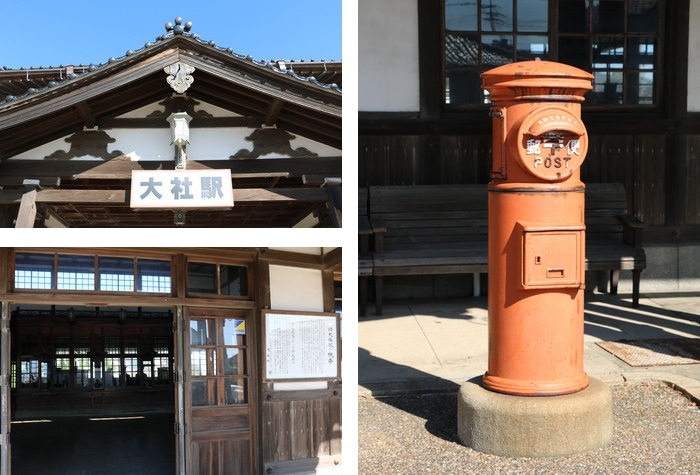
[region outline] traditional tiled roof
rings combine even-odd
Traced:
[[[182,21],[178,16],[174,25],[166,23],[166,34],[157,37],[154,42],[149,42],[139,49],[126,51],[123,56],[109,58],[105,63],[75,66],[71,65],[65,66],[11,69],[6,67],[0,68],[0,107],[8,103],[65,83],[126,59],[156,46],[176,36],[188,37],[200,44],[252,64],[321,88],[342,93],[342,65],[340,61],[311,60],[305,61],[267,60],[256,60],[252,56],[236,53],[230,48],[218,46],[215,42],[202,39],[199,35],[190,33],[191,22],[182,25]]]

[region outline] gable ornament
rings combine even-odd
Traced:
[[[168,74],[167,81],[176,92],[182,94],[189,88],[194,81],[192,74],[196,69],[192,66],[182,62],[177,62],[164,68],[164,72]]]

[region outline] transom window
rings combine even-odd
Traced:
[[[15,257],[15,289],[91,291],[126,292],[172,293],[171,262],[151,259],[53,254],[45,254],[18,252]]]
[[[587,97],[587,104],[612,106],[619,105],[657,105],[657,87],[660,69],[658,57],[659,46],[660,1],[654,0],[444,0],[443,47],[444,92],[443,103],[451,107],[483,104],[488,102],[480,87],[480,73],[504,64],[537,58],[561,62],[589,71],[594,75],[593,90]]]
[[[243,266],[197,262],[188,262],[188,292],[191,294],[211,294],[223,296],[231,296],[244,297],[248,296],[247,268]]]

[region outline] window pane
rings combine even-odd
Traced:
[[[548,37],[546,36],[517,36],[517,61],[530,60],[537,58],[545,60],[549,58]]]
[[[513,31],[513,0],[491,0],[487,2],[482,2],[482,31]]]
[[[449,71],[446,80],[446,104],[476,104],[480,103],[482,96],[481,87],[480,89],[481,81],[478,71]]]
[[[593,55],[593,69],[622,69],[624,64],[624,39],[616,37],[601,37],[593,39],[592,51]]]
[[[109,357],[104,359],[105,377],[105,386],[120,386],[121,366],[121,359]]]
[[[242,375],[246,374],[245,355],[245,350],[234,348],[225,348],[224,375]]]
[[[445,23],[447,31],[459,30],[460,31],[470,31],[477,30],[478,26],[477,5],[477,1],[461,0],[445,0]]]
[[[54,259],[53,255],[48,255],[25,253],[17,253],[15,257],[15,288],[20,289],[53,289],[53,275]]]
[[[189,292],[217,294],[216,264],[212,264],[189,262],[188,265],[188,290]]]
[[[132,357],[124,358],[124,365],[126,381],[127,385],[140,385],[140,377],[138,367],[138,358]]]
[[[245,337],[246,333],[245,326],[245,320],[231,319],[225,319],[224,322],[223,332],[224,336],[224,345],[235,346],[241,346],[245,345]]]
[[[627,69],[640,69],[649,70],[654,69],[656,61],[655,58],[655,40],[652,38],[628,38],[627,65]]]
[[[624,33],[624,4],[622,0],[594,0],[594,20],[595,32],[604,33]]]
[[[517,30],[521,32],[548,32],[548,0],[518,0],[517,4],[518,20]]]
[[[59,290],[95,290],[95,259],[91,256],[78,256],[58,255],[58,275],[57,282]]]
[[[207,374],[206,355],[206,350],[202,349],[191,349],[191,370],[192,376],[203,376]]]
[[[153,361],[154,366],[155,382],[157,384],[170,384],[170,361],[168,357],[155,357]]]
[[[84,388],[91,387],[92,383],[91,361],[90,358],[74,358],[75,376],[75,387]]]
[[[589,33],[589,16],[588,14],[589,0],[559,0],[559,31],[565,33]]]
[[[169,261],[165,261],[142,259],[137,259],[138,290],[140,292],[171,293],[171,266]]]
[[[192,406],[199,406],[214,405],[216,400],[216,385],[214,380],[198,379],[193,379],[191,383],[192,393],[191,391],[192,399]]]
[[[627,82],[626,86],[627,98],[626,103],[631,104],[637,104],[646,105],[653,104],[655,99],[654,89],[654,72],[633,72],[627,74]]]
[[[248,403],[247,392],[248,394],[247,382],[247,378],[224,378],[225,404],[227,405],[244,404]]]
[[[573,38],[561,37],[559,43],[559,61],[566,64],[583,69],[589,68],[589,40],[586,38]]]
[[[513,35],[501,35],[497,36],[493,35],[483,35],[482,54],[482,65],[489,67],[492,67],[507,64],[512,62],[514,57],[514,52]]]
[[[247,267],[228,265],[220,265],[220,295],[237,296],[247,296],[248,292],[247,285]]]
[[[445,62],[447,66],[478,66],[479,44],[478,35],[447,35],[445,39]]]
[[[53,381],[53,388],[67,388],[69,383],[70,365],[70,358],[55,358],[54,362],[55,362]]]
[[[206,319],[192,319],[190,322],[190,345],[210,345],[215,344],[215,333],[212,328],[209,327],[209,321]]]
[[[630,1],[628,4],[627,18],[628,24],[628,33],[656,33],[658,26],[658,5],[657,1],[652,1],[644,0],[642,1]]]
[[[598,104],[622,104],[623,82],[622,84],[623,72],[603,71],[594,71],[593,91],[591,97],[593,103]]]
[[[99,264],[99,290],[106,291],[121,291],[134,292],[134,263],[132,258],[123,258],[101,257],[98,262]]]

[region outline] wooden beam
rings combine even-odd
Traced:
[[[133,161],[127,156],[121,156],[108,161],[22,160],[6,160],[0,164],[0,183],[6,185],[22,185],[24,179],[30,177],[41,180],[41,184],[59,185],[58,178],[79,180],[83,179],[98,180],[131,180],[132,170],[174,170],[174,161]],[[297,176],[308,175],[341,177],[342,173],[342,157],[323,157],[284,159],[187,161],[187,166],[191,169],[218,169],[231,168],[232,177],[241,178],[249,176],[257,177],[276,176]]]
[[[18,228],[33,228],[36,215],[36,208],[37,190],[32,190],[22,194],[18,215],[15,227]]]
[[[79,190],[47,189],[36,192],[34,197],[26,198],[32,203],[55,204],[129,204],[129,190]],[[234,203],[251,202],[272,202],[297,201],[324,202],[327,198],[326,191],[320,188],[243,188],[234,190]],[[0,204],[22,204],[24,199],[22,190],[1,190],[0,195]]]
[[[120,307],[124,306],[125,295],[117,296],[109,295],[105,293],[57,293],[53,291],[42,293],[35,291],[30,293],[22,292],[4,293],[0,294],[0,301],[18,304],[65,305],[97,307]],[[247,310],[256,308],[255,301],[199,298],[187,298],[167,296],[148,296],[135,292],[128,296],[130,305],[146,307],[171,307],[179,305],[187,305],[212,308],[233,308]]]
[[[196,117],[190,124],[190,128],[235,128],[239,127],[256,128],[262,124],[264,119],[262,116],[251,116],[247,117]],[[115,128],[126,129],[161,128],[166,129],[170,127],[165,118],[133,118],[129,119],[117,118],[107,118],[97,121],[101,129],[111,129]]]
[[[83,121],[84,125],[89,128],[95,128],[96,120],[92,111],[86,102],[81,102],[74,105],[77,111]]]
[[[285,103],[281,100],[275,99],[270,106],[267,114],[266,114],[264,123],[266,126],[270,126],[274,124],[277,120],[282,109]]]

